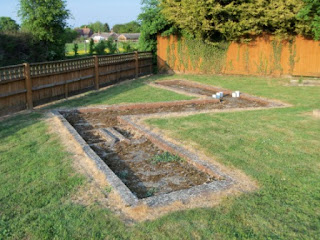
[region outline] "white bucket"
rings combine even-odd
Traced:
[[[240,97],[240,91],[236,91],[235,94],[236,92],[236,97]]]
[[[232,94],[233,99],[234,98],[238,97],[237,96],[237,95],[234,91]]]
[[[219,92],[221,98],[225,97],[224,96],[224,93],[223,92]]]

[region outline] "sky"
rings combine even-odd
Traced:
[[[107,23],[111,26],[116,24],[129,22],[137,19],[137,17],[141,11],[141,0],[67,0],[67,7],[71,13],[71,18],[67,21],[71,27],[76,27],[87,24],[91,22],[100,21],[103,23]],[[5,16],[10,17],[20,23],[20,20],[17,14],[19,7],[19,0],[0,0],[0,16]]]

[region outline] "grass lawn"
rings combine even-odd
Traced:
[[[233,166],[240,169],[258,181],[260,187],[258,191],[238,197],[229,197],[218,207],[206,209],[197,209],[173,213],[156,220],[137,224],[133,226],[126,226],[112,213],[97,204],[87,207],[72,203],[70,197],[85,181],[84,177],[74,173],[71,164],[71,160],[55,134],[49,133],[47,123],[43,121],[43,114],[38,112],[13,117],[0,123],[0,239],[48,239],[229,239],[320,239],[320,120],[312,117],[308,112],[320,106],[320,87],[287,87],[282,85],[289,80],[267,78],[220,76],[177,76],[156,76],[151,79],[170,78],[183,78],[262,96],[282,100],[295,105],[290,108],[253,111],[233,113],[205,114],[169,119],[152,119],[149,123],[167,131],[169,135],[186,142],[191,143],[226,165]],[[60,103],[52,107],[70,107],[131,102],[147,102],[177,100],[190,98],[163,90],[155,89],[143,84],[150,78],[114,87],[98,93],[89,93],[84,97]]]
[[[79,56],[89,54],[89,43],[80,42],[82,43],[78,43],[78,52]],[[66,56],[70,56],[68,57],[74,56],[74,52],[73,47],[74,49],[74,43],[67,43],[66,46]],[[122,43],[118,43],[118,50],[120,53],[124,53],[125,52]],[[133,49],[137,49],[138,47],[138,43],[134,42],[130,43],[129,43]],[[106,53],[107,55],[108,51],[106,48]],[[95,45],[97,45],[96,43]]]

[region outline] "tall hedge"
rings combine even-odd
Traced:
[[[26,62],[38,62],[45,61],[47,56],[46,51],[46,46],[40,41],[34,38],[31,34],[18,32],[16,33],[0,33],[0,66],[14,65]]]
[[[268,33],[280,36],[284,38],[288,38],[293,35],[301,34],[308,35],[312,35],[312,28],[309,20],[305,17],[298,17],[299,13],[306,8],[305,2],[317,2],[319,5],[319,0],[209,0],[161,0],[162,13],[168,21],[179,28],[188,35],[200,39],[208,41],[230,40],[249,39],[262,33]]]

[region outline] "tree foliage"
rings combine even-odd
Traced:
[[[19,29],[19,25],[16,23],[17,22],[9,17],[0,17],[0,32],[17,32]]]
[[[46,49],[43,43],[37,39],[30,33],[18,32],[0,32],[0,66],[3,66],[19,64],[26,62],[38,62],[46,60]]]
[[[210,0],[162,0],[161,6],[163,14],[169,22],[173,24],[184,32],[184,33],[193,37],[211,42],[223,39],[226,40],[238,40],[244,38],[249,38],[264,33],[268,33],[286,37],[309,31],[306,23],[296,17],[303,5],[302,0]]]
[[[163,36],[164,35],[169,35],[176,32],[176,28],[171,24],[170,24],[161,12],[161,8],[159,4],[159,0],[142,0],[142,12],[138,18],[141,22],[141,35],[139,41],[139,49],[146,51],[151,51],[156,52],[157,46],[157,34],[161,32]]]
[[[79,34],[77,31],[68,27],[68,28],[65,29],[65,40],[67,43],[71,43],[78,38]]]
[[[88,24],[89,25],[82,25],[81,28],[87,27],[91,29],[94,33],[103,32],[110,32],[110,28],[108,23],[103,23],[99,21],[96,21],[96,22]]]
[[[310,30],[309,28],[305,33],[305,35],[309,35],[313,36],[316,40],[320,40],[320,1],[318,0],[304,0],[304,5],[300,12],[299,11],[298,17],[307,23],[308,26],[310,26]]]
[[[113,31],[117,33],[139,33],[140,31],[140,24],[136,21],[131,21],[131,22],[123,24],[117,24],[113,26]]]
[[[65,29],[67,25],[67,20],[69,16],[69,12],[66,8],[66,0],[20,0],[20,6],[19,15],[22,20],[22,29],[31,33],[37,39],[43,42],[43,43],[47,48],[47,59],[51,60],[64,58],[65,52]]]
[[[93,54],[95,49],[94,48],[94,44],[95,46],[94,41],[91,37],[89,44],[89,54],[92,55]]]
[[[104,55],[105,53],[106,46],[105,41],[101,41],[94,47],[96,48],[94,48],[97,55]]]

